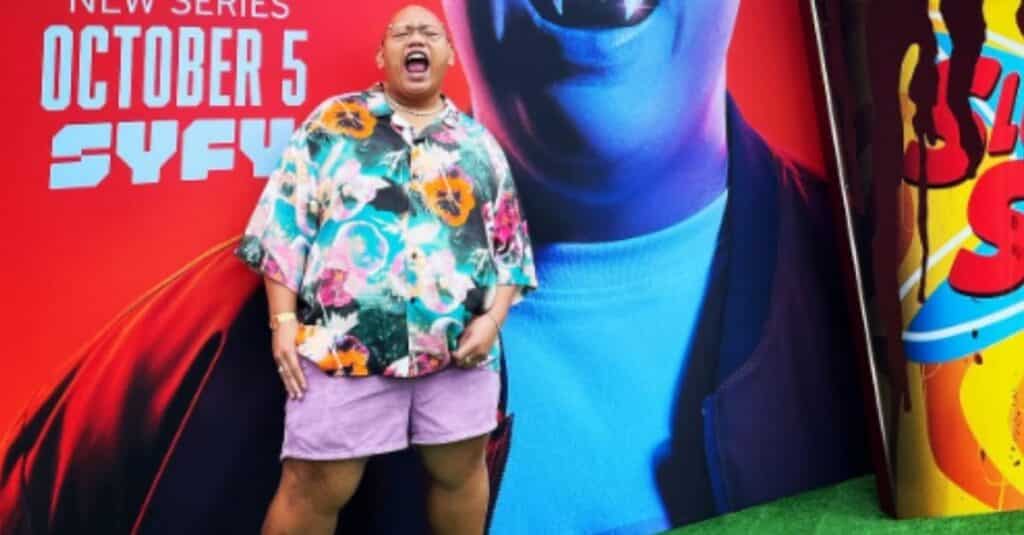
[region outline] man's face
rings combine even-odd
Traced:
[[[724,95],[724,63],[738,0],[443,0],[472,90],[474,113],[503,140],[518,163],[544,175],[560,174],[559,180],[589,180],[584,177],[567,176],[589,168],[597,168],[651,151],[669,151],[715,118],[706,117],[705,104],[709,96]]]
[[[432,97],[440,92],[441,85],[449,67],[454,64],[454,54],[444,26],[433,12],[418,6],[412,6],[400,10],[392,19],[385,32],[381,48],[377,56],[378,66],[384,70],[387,83],[391,91],[401,97],[414,101]]]

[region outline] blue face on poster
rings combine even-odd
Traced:
[[[674,173],[660,173],[669,159],[677,167],[694,140],[720,132],[724,116],[709,116],[708,101],[725,99],[724,63],[739,0],[625,0],[610,2],[575,0],[445,0],[445,6],[471,86],[474,114],[499,136],[523,172],[519,178],[561,193],[599,202],[627,197],[637,186],[636,176],[675,178]],[[688,202],[684,199],[664,199],[669,203]]]

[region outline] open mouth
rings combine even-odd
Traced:
[[[406,71],[411,74],[424,74],[429,70],[430,64],[429,58],[425,52],[418,50],[414,50],[407,53],[404,60],[404,66]]]
[[[658,6],[661,0],[530,0],[541,16],[550,21],[561,26],[579,28],[613,28],[633,26],[647,19]]]

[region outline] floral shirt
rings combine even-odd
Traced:
[[[391,109],[379,86],[367,91],[336,96],[321,104],[293,135],[276,170],[271,174],[236,253],[247,265],[298,293],[301,304],[297,352],[331,375],[416,377],[447,367],[466,323],[489,307],[497,285],[519,286],[519,298],[537,285],[529,238],[507,161],[498,143],[485,128],[448,102],[439,119],[418,133]],[[482,366],[498,367],[500,348],[497,341]]]

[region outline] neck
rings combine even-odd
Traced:
[[[393,90],[385,84],[384,89],[385,93],[392,102],[405,109],[416,112],[426,112],[437,111],[443,104],[441,92],[437,91],[423,96],[415,96],[403,95]]]
[[[562,185],[578,182],[579,178],[548,175],[542,170],[527,171],[515,164],[524,212],[531,225],[531,238],[538,243],[615,241],[651,233],[674,225],[697,213],[717,198],[727,188],[728,154],[725,93],[723,89],[700,106],[708,112],[680,135],[684,141],[673,149],[626,159],[620,165],[587,170],[588,180],[607,187],[611,194],[589,195]]]

